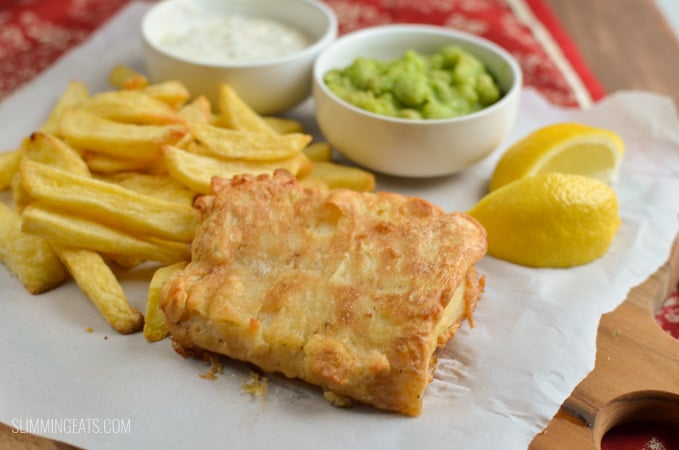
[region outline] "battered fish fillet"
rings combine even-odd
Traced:
[[[289,172],[278,171],[272,176],[238,176],[231,180],[213,178],[211,194],[195,201],[203,217],[192,246],[192,261],[163,285],[160,303],[175,344],[186,350],[205,350],[255,364],[266,372],[276,372],[320,386],[333,398],[347,397],[379,408],[414,416],[421,413],[423,393],[432,379],[435,364],[435,350],[454,335],[462,320],[470,318],[483,290],[483,280],[473,266],[487,252],[485,229],[471,217],[459,212],[449,214],[424,200],[392,193],[360,193],[348,190],[322,191],[303,188]]]

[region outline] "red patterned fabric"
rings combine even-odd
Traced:
[[[324,0],[337,13],[341,34],[365,27],[390,23],[428,23],[462,30],[482,36],[504,47],[518,59],[524,73],[525,86],[534,87],[555,104],[571,107],[584,106],[603,97],[605,93],[548,7],[539,0]],[[68,50],[84,40],[130,0],[0,0],[0,100],[40,73]],[[630,434],[629,428],[613,431],[602,443],[604,450],[622,449],[671,448],[657,430],[642,429]],[[657,316],[658,324],[673,336],[679,338],[679,292],[674,292]]]
[[[130,0],[0,0],[0,99],[13,91],[48,67],[65,52],[85,39],[104,22]]]
[[[483,36],[503,46],[517,58],[524,72],[525,84],[536,88],[554,103],[566,106],[586,106],[578,97],[577,87],[569,84],[563,65],[570,65],[579,81],[584,83],[582,94],[595,101],[604,95],[600,86],[577,58],[577,54],[556,21],[552,20],[550,26],[560,38],[552,44],[554,48],[569,48],[567,52],[556,57],[546,51],[550,44],[536,38],[534,27],[539,25],[539,17],[529,15],[520,18],[515,11],[537,11],[542,18],[547,14],[539,1],[515,0],[380,0],[325,0],[337,12],[341,34],[369,26],[391,23],[426,23],[450,27]],[[47,0],[6,0],[0,12],[0,99],[45,69],[67,50],[83,40],[130,0],[62,0],[58,2]]]
[[[540,0],[526,0],[537,19],[549,32],[565,57],[573,67],[579,77],[587,88],[591,95],[593,100],[599,100],[605,96],[605,91],[596,78],[591,72],[572,41],[550,9]]]

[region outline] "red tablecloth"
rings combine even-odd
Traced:
[[[524,73],[525,86],[534,87],[555,104],[570,107],[585,107],[603,97],[605,93],[548,7],[540,0],[390,0],[325,0],[338,15],[341,34],[357,29],[387,23],[429,23],[466,31],[488,38],[510,51],[518,60]],[[14,91],[50,65],[65,52],[85,39],[130,0],[0,0],[0,99]],[[623,448],[632,450],[650,448],[669,449],[678,444],[656,429],[643,427],[633,433],[628,429],[613,433],[604,442],[603,449]],[[674,292],[657,315],[658,325],[679,339],[679,293]]]
[[[443,0],[396,0],[389,2],[378,0],[325,0],[338,15],[341,33],[379,24],[402,22],[419,22],[451,27],[483,36],[503,46],[517,58],[524,72],[525,84],[537,88],[554,103],[567,106],[585,106],[602,97],[605,93],[580,58],[575,48],[548,9],[538,0],[471,0],[465,1]],[[4,0],[0,15],[0,99],[45,69],[67,50],[80,42],[130,0]],[[552,33],[542,33],[546,28]]]

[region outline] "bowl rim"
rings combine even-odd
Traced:
[[[289,2],[294,2],[307,5],[319,12],[326,18],[327,27],[320,37],[316,39],[309,45],[299,50],[280,57],[266,59],[261,61],[237,62],[212,62],[180,56],[168,51],[157,45],[150,36],[149,24],[157,13],[164,8],[170,8],[177,4],[201,5],[201,0],[164,0],[153,5],[147,10],[142,19],[141,26],[141,33],[143,41],[157,52],[167,57],[180,62],[202,67],[218,69],[259,68],[288,63],[297,59],[314,55],[336,39],[338,32],[338,19],[334,12],[329,6],[322,2],[314,0],[285,0]],[[286,2],[267,0],[263,0],[266,4],[283,5]],[[249,0],[245,2],[236,2],[234,3],[252,4],[259,0]]]
[[[357,30],[340,37],[333,42],[321,52],[314,62],[313,73],[314,87],[322,90],[324,94],[348,109],[356,113],[373,119],[377,119],[401,125],[443,124],[460,123],[473,120],[480,116],[490,114],[494,111],[503,107],[519,94],[523,83],[523,73],[517,60],[506,50],[497,44],[483,37],[467,32],[442,26],[425,24],[385,24]],[[497,102],[472,113],[454,117],[437,119],[414,119],[402,118],[378,114],[358,107],[339,97],[330,90],[323,81],[324,73],[320,73],[320,66],[323,59],[328,54],[346,43],[363,39],[367,36],[388,33],[424,33],[445,36],[464,41],[486,48],[499,56],[511,69],[513,76],[513,83]]]

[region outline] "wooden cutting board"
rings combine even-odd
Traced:
[[[600,448],[601,437],[614,426],[622,423],[644,420],[668,424],[679,428],[679,342],[660,328],[655,322],[654,313],[679,281],[679,239],[674,243],[668,262],[642,284],[632,289],[627,298],[616,310],[602,316],[598,332],[595,368],[574,390],[544,431],[536,436],[530,446],[531,450],[574,449],[583,450]]]

